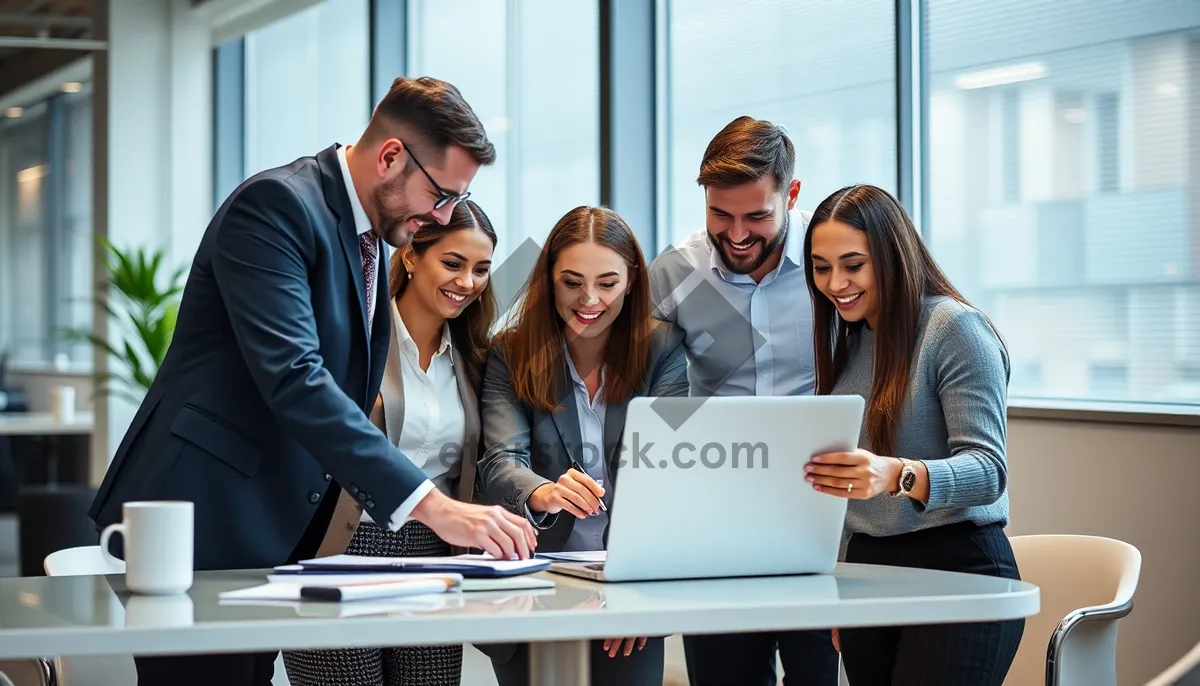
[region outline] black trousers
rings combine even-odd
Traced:
[[[1014,658],[1023,633],[1024,619],[1006,621],[942,625],[846,629],[839,631],[843,662],[851,686],[1001,686]],[[849,541],[846,560],[852,562],[964,572],[1018,580],[1020,576],[1010,544],[999,523],[980,527],[969,521],[901,535],[879,538],[856,534]]]
[[[783,667],[785,686],[836,686],[838,679],[838,656],[833,647],[831,630],[808,630],[802,631],[683,636],[688,676],[691,686],[726,686],[730,684],[749,686],[775,686],[778,682],[775,655],[777,650]]]
[[[603,649],[604,640],[591,640],[590,663],[591,682],[595,686],[661,686],[664,672],[665,646],[663,637],[650,637],[641,651],[636,649],[628,656],[621,654],[611,658]],[[493,660],[493,669],[499,686],[527,686],[530,682],[528,644],[520,644],[511,659],[503,663]]]
[[[134,657],[139,686],[175,685],[180,686],[208,686],[215,683],[224,686],[271,686],[273,676],[276,653],[263,653]]]

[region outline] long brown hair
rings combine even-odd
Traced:
[[[610,248],[624,260],[629,270],[630,286],[621,311],[611,325],[610,337],[604,353],[605,382],[604,401],[610,403],[626,399],[644,383],[650,360],[653,323],[646,263],[640,247],[631,229],[620,216],[608,208],[580,206],[568,212],[553,227],[531,272],[519,295],[512,324],[497,336],[497,343],[505,350],[515,394],[523,403],[550,412],[558,411],[566,377],[562,340],[564,324],[556,309],[554,291],[554,266],[562,252],[573,245],[589,242]]]
[[[958,292],[934,260],[901,204],[890,194],[875,186],[858,185],[843,188],[826,198],[814,211],[804,241],[805,273],[813,305],[815,358],[817,375],[816,394],[829,394],[848,360],[848,336],[865,326],[865,321],[844,322],[827,296],[816,288],[813,275],[812,236],[817,227],[828,221],[838,221],[866,233],[878,296],[879,312],[877,317],[872,388],[868,403],[866,432],[873,452],[890,456],[895,448],[895,432],[907,391],[923,298],[932,295],[947,296],[969,306],[969,302]]]
[[[461,355],[468,368],[468,376],[476,391],[481,388],[484,365],[488,349],[490,329],[496,318],[497,307],[490,277],[481,294],[458,316],[448,320],[452,343]],[[464,230],[481,230],[490,240],[494,249],[497,243],[497,236],[488,217],[476,203],[470,200],[465,200],[454,207],[450,219],[445,225],[431,224],[414,233],[410,246],[416,256],[420,257],[449,234]],[[402,259],[403,248],[392,251],[389,263],[389,289],[392,300],[398,300],[409,282],[409,275]]]

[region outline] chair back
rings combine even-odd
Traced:
[[[1026,619],[1024,633],[1016,657],[1005,682],[1006,686],[1047,684],[1047,655],[1049,642],[1063,620],[1080,609],[1108,606],[1116,607],[1131,601],[1140,576],[1141,556],[1136,548],[1122,541],[1095,536],[1053,535],[1016,536],[1010,539],[1022,580],[1037,585],[1040,590],[1040,612]],[[1058,651],[1060,684],[1085,683],[1091,686],[1115,685],[1116,619],[1107,621],[1087,622],[1070,632],[1068,642]],[[1080,663],[1089,665],[1084,675],[1080,673]]]
[[[90,575],[121,574],[125,573],[125,566],[123,562],[119,564],[113,564],[104,558],[98,545],[67,548],[53,552],[45,558],[43,564],[45,572],[48,576],[67,576]]]

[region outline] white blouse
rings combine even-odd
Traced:
[[[462,457],[465,434],[465,414],[454,369],[449,325],[444,323],[441,343],[432,358],[427,371],[421,369],[419,351],[393,301],[392,306],[393,319],[397,337],[404,395],[404,420],[401,434],[398,438],[390,436],[401,452],[423,471],[436,488],[449,495],[448,473]],[[372,521],[364,511],[361,521]]]

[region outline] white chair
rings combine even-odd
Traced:
[[[136,673],[131,656],[117,655],[65,659],[60,658],[39,660],[57,681],[49,682],[61,686],[89,686],[93,684],[136,683]],[[60,550],[50,554],[44,560],[43,567],[47,576],[63,576],[125,574],[124,561],[117,560],[115,564],[108,561],[101,553],[99,546],[83,546]],[[277,656],[273,681],[274,686],[289,686],[281,657]],[[68,685],[65,679],[68,663],[77,675]]]
[[[1136,548],[1122,541],[1101,537],[1077,535],[1029,535],[1010,538],[1022,579],[1040,587],[1040,613],[1026,619],[1024,635],[1004,686],[1031,686],[1035,684],[1051,686],[1115,686],[1118,621],[1130,613],[1140,574],[1141,554]]]
[[[102,555],[99,546],[81,546],[57,551],[47,556],[43,562],[43,567],[46,574],[51,577],[64,576],[122,574],[126,571],[123,561],[118,560],[116,564],[111,563]]]
[[[55,681],[51,682],[59,686],[89,686],[93,684],[136,683],[136,674],[132,657],[127,655],[106,655],[68,658],[58,658],[43,660],[52,668]],[[101,553],[98,545],[68,548],[51,553],[43,560],[43,570],[50,577],[119,574],[126,572],[124,562],[110,563]]]
[[[1155,678],[1148,682],[1145,686],[1195,686],[1200,683],[1200,642],[1182,657]]]

